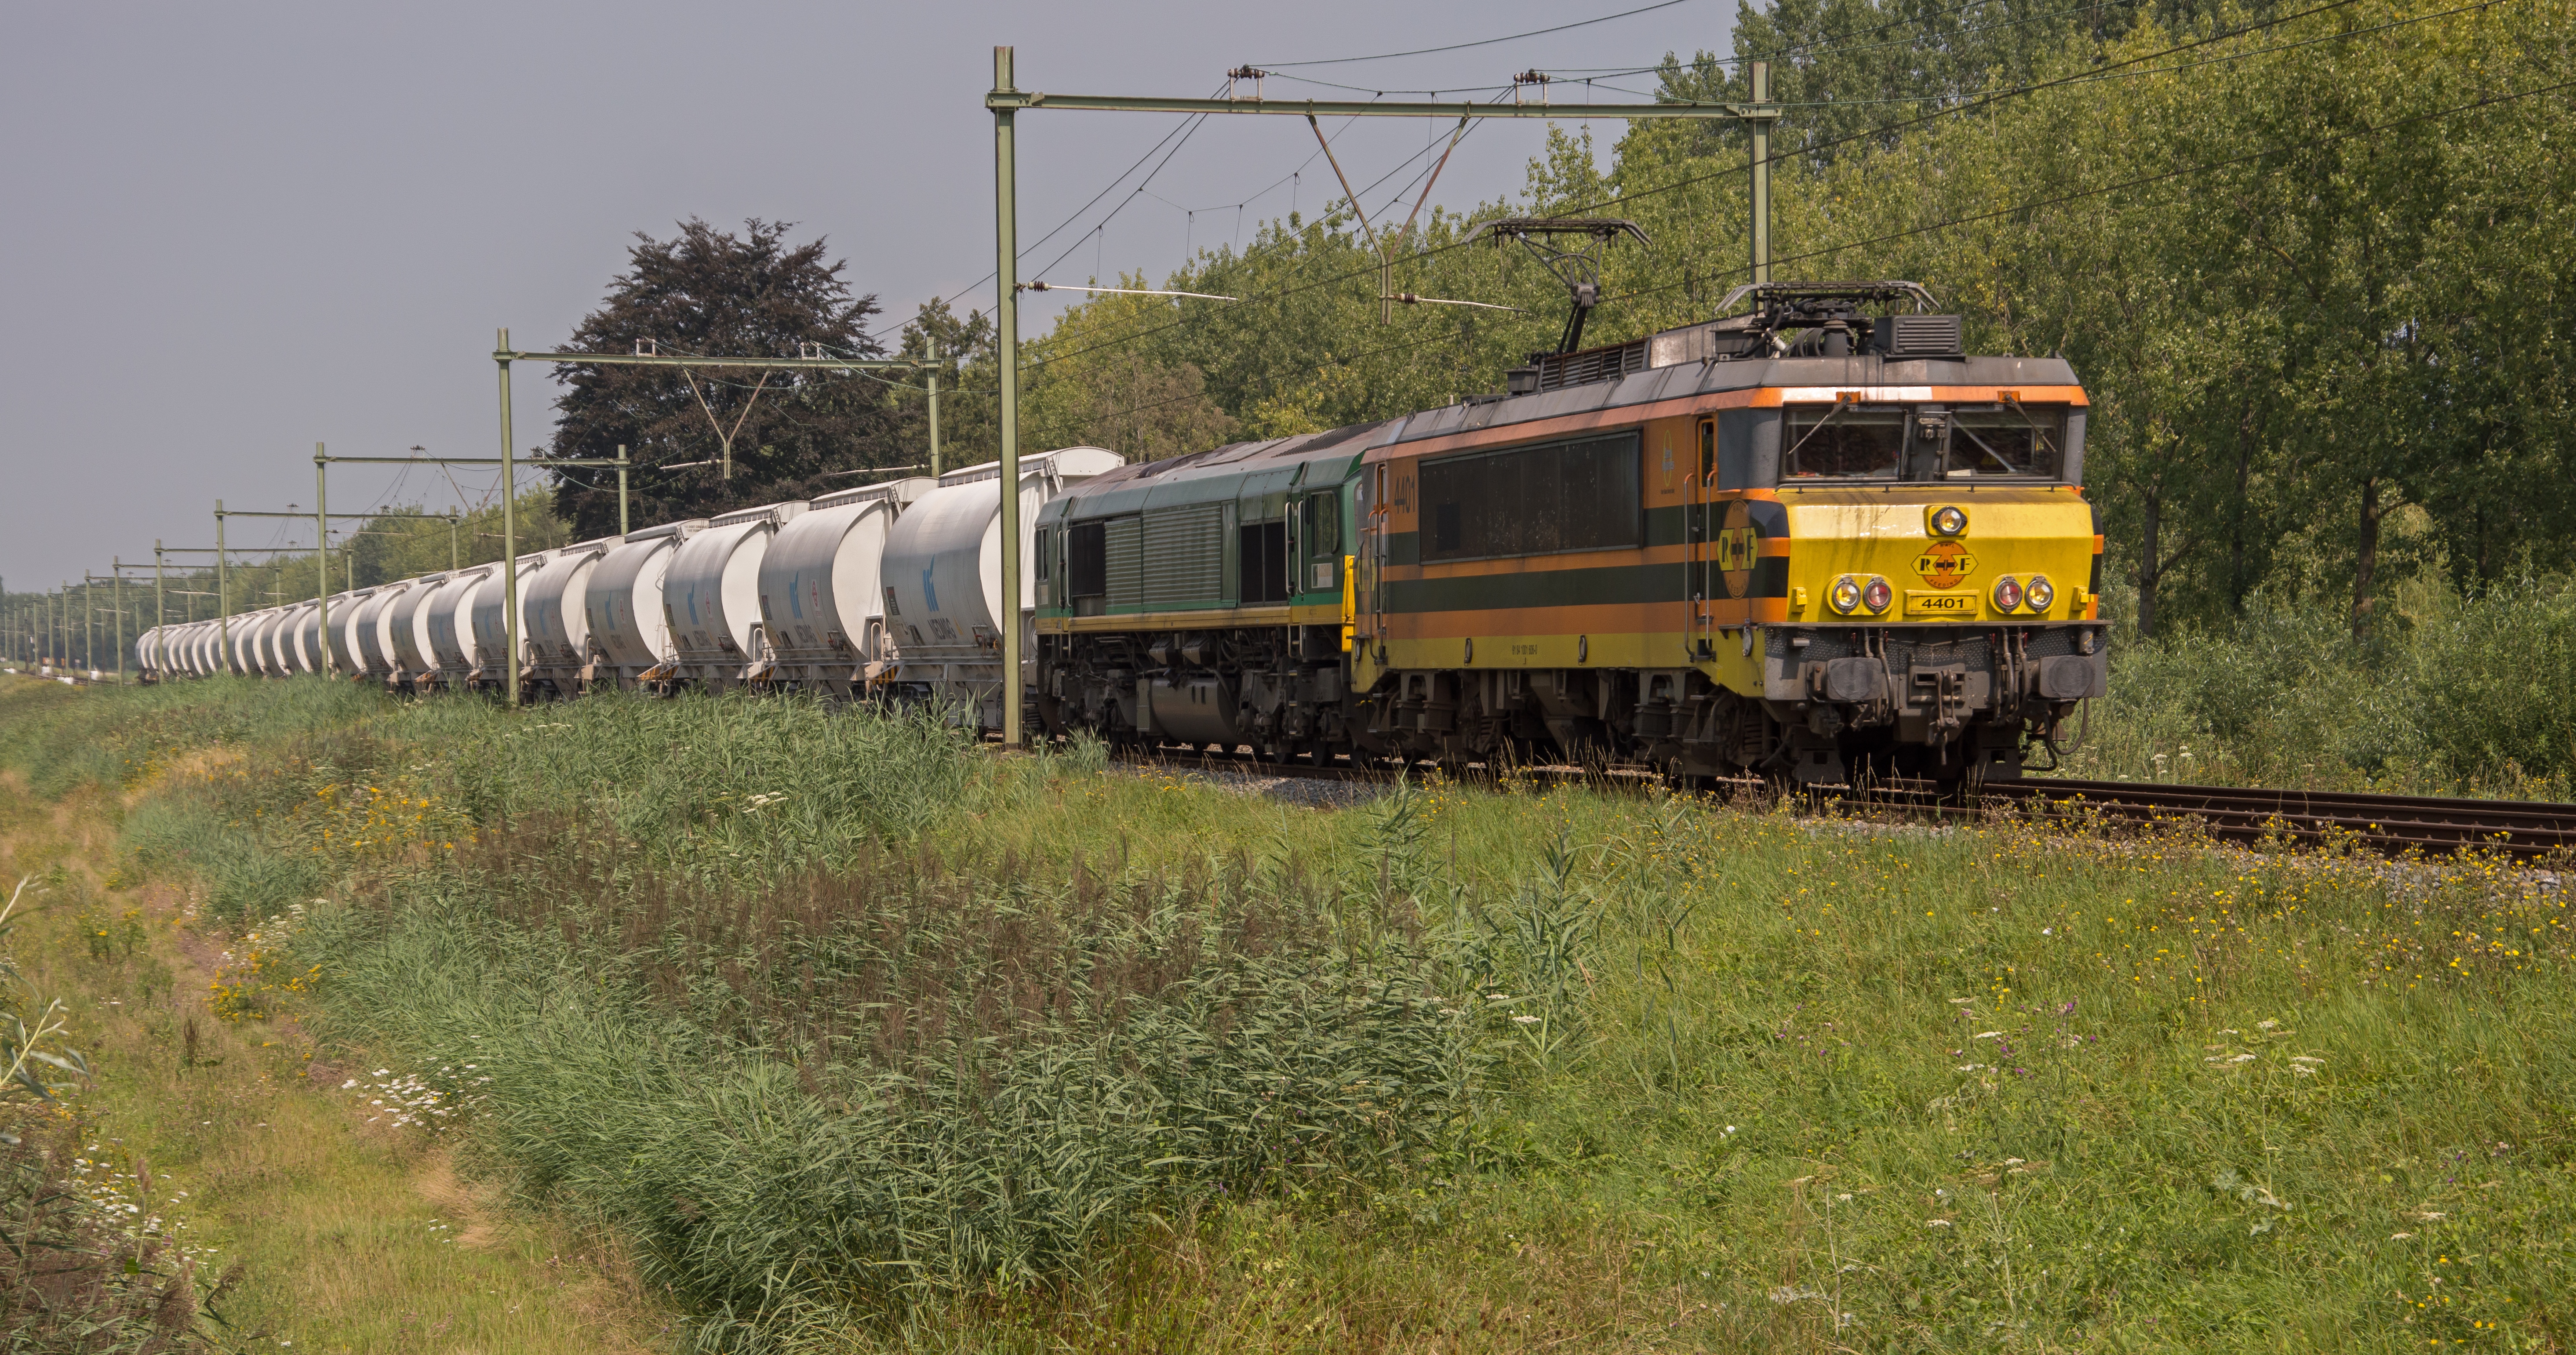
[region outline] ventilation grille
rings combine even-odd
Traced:
[[[1872,321],[1872,348],[1891,358],[1957,357],[1963,350],[1961,319],[1955,315],[1897,315]]]
[[[1143,604],[1149,611],[1219,604],[1223,586],[1224,504],[1202,504],[1148,511],[1143,517]]]
[[[1586,350],[1568,354],[1547,354],[1536,357],[1538,391],[1545,391],[1615,379],[1648,369],[1650,340],[1641,339],[1630,343]]]

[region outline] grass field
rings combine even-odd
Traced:
[[[938,729],[785,702],[593,700],[514,713],[469,700],[396,705],[333,686],[220,682],[131,693],[0,686],[0,756],[14,787],[5,866],[53,880],[57,900],[22,944],[42,983],[79,995],[96,1079],[81,1108],[190,1191],[191,1227],[244,1266],[235,1319],[314,1350],[417,1349],[434,1313],[445,1349],[1414,1350],[2565,1349],[2576,1204],[2568,923],[2555,882],[2493,863],[2248,855],[2175,838],[2049,836],[2010,822],[1941,831],[1827,824],[1678,797],[1415,785],[1336,811],[1106,768],[1094,752],[1006,758],[965,750]]]

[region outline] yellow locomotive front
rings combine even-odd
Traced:
[[[1764,517],[1785,545],[1775,601],[1752,636],[1756,651],[1719,675],[1719,685],[1762,703],[1774,744],[1762,758],[1803,781],[1846,781],[1859,763],[1881,773],[1947,780],[2018,775],[2026,746],[2054,747],[2058,725],[2074,702],[2103,693],[2107,656],[2097,615],[2099,540],[2094,511],[2078,486],[2085,397],[2069,377],[2008,358],[2025,370],[1997,374],[2016,383],[1777,389],[1779,451],[1766,514],[1747,509],[1735,550],[1762,545],[1751,519]]]
[[[1756,775],[1826,785],[1893,775],[1953,783],[2019,775],[2027,751],[2052,759],[2062,722],[2105,687],[2107,645],[2097,610],[2099,521],[2081,491],[2086,395],[2062,359],[1963,354],[1957,317],[1937,315],[1912,283],[1745,288],[1753,313],[1609,348],[1537,357],[1498,404],[1414,417],[1368,453],[1355,486],[1361,538],[1353,579],[1353,689],[1366,695],[1365,737],[1390,751],[1464,761],[1524,744],[1523,756],[1594,748],[1686,777]]]

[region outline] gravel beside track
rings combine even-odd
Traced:
[[[1944,802],[1920,782],[1855,793],[1838,788],[1809,791],[1809,803],[1819,814],[1950,820],[2008,811],[2036,819],[2171,825],[2191,823],[2222,842],[2347,846],[2393,855],[2409,851],[2440,855],[2474,848],[2526,860],[2576,849],[2576,804],[2040,778],[1986,784],[1979,803]],[[1176,776],[1322,808],[1358,803],[1380,794],[1397,776],[1392,765],[1263,763],[1246,754],[1164,752],[1123,756],[1120,763],[1143,773]],[[1642,789],[1659,783],[1650,773],[1565,766],[1524,769],[1516,774],[1544,783],[1581,781],[1612,788]],[[1759,796],[1757,782],[1719,786],[1720,794]],[[1460,779],[1481,780],[1484,769],[1471,767]]]
[[[2216,839],[2243,842],[2279,840],[2309,845],[2338,842],[2393,853],[2413,849],[2434,854],[2484,848],[2519,858],[2540,857],[2576,846],[2576,804],[2033,778],[1987,786],[1988,799],[2018,804],[2035,816],[2086,816],[2132,822],[2196,820]]]

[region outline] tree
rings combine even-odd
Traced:
[[[904,463],[888,382],[876,375],[580,364],[558,368],[560,424],[540,458],[612,458],[621,444],[642,468],[632,476],[631,522],[638,526],[707,516],[730,509],[814,496],[856,483],[824,472]],[[639,232],[626,271],[612,280],[602,307],[585,317],[566,345],[577,352],[628,353],[647,343],[664,354],[797,357],[811,344],[834,356],[882,357],[865,324],[879,310],[873,295],[854,297],[820,238],[798,246],[787,239],[792,223],[749,220],[739,237],[692,218],[667,242]],[[614,473],[595,470],[558,470],[556,509],[585,539],[613,535],[618,529]],[[721,461],[729,441],[734,470],[688,463]]]
[[[1179,321],[1187,310],[1222,303],[1112,294],[1098,297],[1067,314],[1046,338],[1028,347],[1026,425],[1035,449],[1087,444],[1113,450],[1133,462],[1156,460],[1223,445],[1237,425],[1206,392],[1205,376],[1195,364],[1173,360],[1141,343],[1117,343],[1115,337]],[[1119,277],[1118,286],[1142,289],[1151,285],[1143,275]]]
[[[929,443],[927,379],[935,373],[940,385],[939,438],[943,471],[998,459],[998,409],[993,318],[977,310],[958,317],[944,299],[932,298],[903,329],[897,352],[902,357],[936,364],[903,377],[903,386],[894,392],[897,422],[895,442],[913,454],[901,459],[901,464],[926,464]]]

